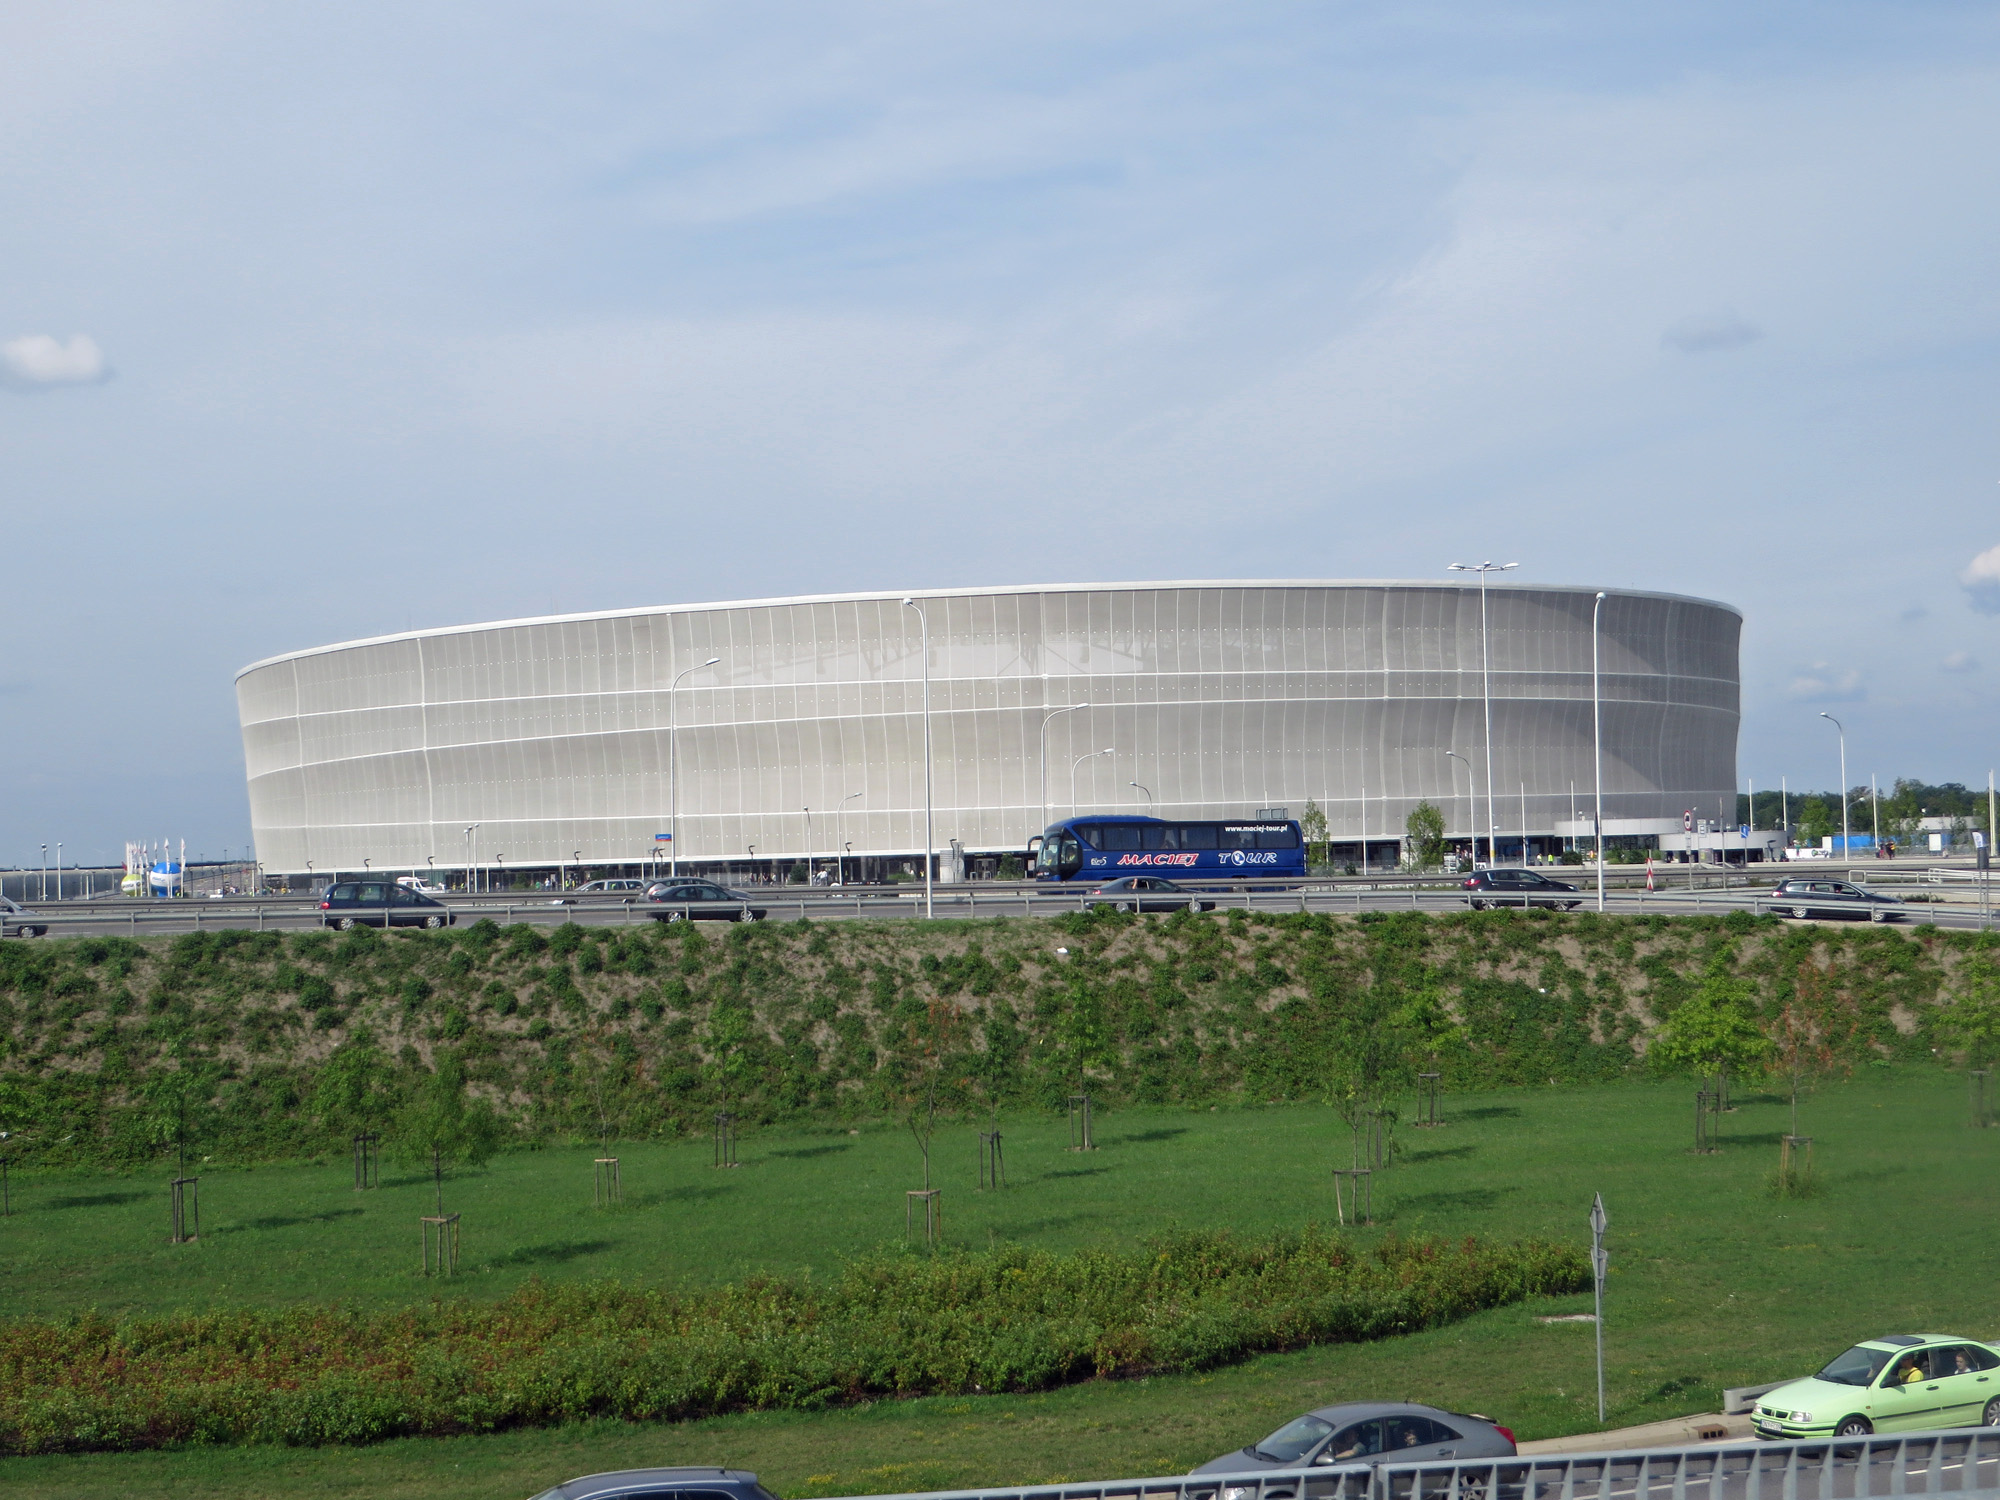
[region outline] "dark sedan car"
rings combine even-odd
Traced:
[[[536,1495],[535,1500],[777,1500],[752,1473],[722,1468],[674,1467],[607,1472],[574,1478]]]
[[[1110,906],[1120,911],[1155,912],[1187,910],[1197,912],[1214,910],[1217,902],[1202,897],[1163,878],[1146,876],[1132,876],[1109,881],[1093,889],[1086,906]]]
[[[1347,1403],[1315,1410],[1298,1417],[1258,1443],[1220,1457],[1191,1471],[1195,1474],[1243,1474],[1259,1470],[1507,1457],[1517,1452],[1511,1431],[1482,1416],[1453,1413],[1417,1403]]]
[[[647,914],[659,921],[703,920],[758,921],[766,915],[765,908],[753,906],[749,895],[704,881],[682,880],[660,884],[646,894]]]
[[[1883,922],[1896,920],[1905,915],[1901,898],[1831,878],[1788,878],[1773,891],[1771,899],[1781,910],[1798,919],[1813,917],[1851,917]]]
[[[413,926],[434,929],[452,925],[455,915],[439,901],[386,879],[338,882],[329,888],[319,903],[323,924],[345,931],[358,926]]]
[[[1482,910],[1489,906],[1544,906],[1572,910],[1581,904],[1582,899],[1575,886],[1548,878],[1535,871],[1523,869],[1494,869],[1478,871],[1461,883],[1473,910]]]

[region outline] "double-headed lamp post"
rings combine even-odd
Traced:
[[[714,657],[681,670],[670,680],[669,695],[670,725],[669,734],[669,775],[670,789],[669,831],[670,878],[677,878],[678,870],[677,803],[677,710],[676,690],[681,679],[690,672],[715,665],[719,662],[719,657]]]
[[[845,858],[851,850],[851,842],[844,839],[845,815],[845,803],[863,797],[865,792],[853,792],[843,797],[837,813],[837,836],[841,840],[843,847],[838,857],[838,880],[841,885],[845,885]]]
[[[920,621],[920,645],[923,673],[923,723],[925,802],[925,913],[927,918],[933,917],[934,790],[927,616],[922,606],[911,597],[902,599],[903,606],[916,610]]]
[[[1484,730],[1489,864],[1497,862],[1491,703],[1490,686],[1490,658],[1487,601],[1488,574],[1518,567],[1518,563],[1498,564],[1486,561],[1476,565],[1450,564],[1450,570],[1477,573],[1480,586],[1482,679]],[[1473,863],[1477,864],[1477,847],[1475,835]]]
[[[1606,908],[1606,883],[1604,861],[1602,736],[1601,711],[1599,615],[1607,595],[1601,591],[1596,594],[1592,618],[1592,661],[1595,804],[1595,847],[1597,898],[1597,910],[1602,913]]]
[[[1853,857],[1849,830],[1848,789],[1845,755],[1844,728],[1841,722],[1829,713],[1821,712],[1819,716],[1834,724],[1839,737],[1840,777],[1840,794],[1842,817],[1842,854],[1851,863]]]

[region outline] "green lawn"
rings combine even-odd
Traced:
[[[1879,1068],[1808,1100],[1801,1127],[1816,1136],[1821,1192],[1789,1203],[1766,1193],[1787,1111],[1776,1099],[1750,1098],[1724,1120],[1721,1155],[1690,1156],[1692,1085],[1640,1084],[1488,1094],[1446,1102],[1443,1129],[1405,1132],[1406,1158],[1378,1182],[1376,1231],[1581,1236],[1592,1191],[1603,1192],[1613,1221],[1607,1332],[1613,1424],[1712,1408],[1720,1387],[1799,1373],[1852,1339],[1889,1330],[2000,1333],[1990,1301],[2000,1133],[1967,1129],[1963,1075]],[[648,1462],[726,1462],[755,1469],[789,1497],[1175,1470],[1253,1438],[1302,1406],[1363,1395],[1406,1396],[1489,1412],[1530,1438],[1594,1426],[1589,1326],[1538,1324],[1537,1307],[1504,1309],[1406,1340],[1269,1357],[1208,1376],[1090,1385],[1038,1396],[914,1401],[826,1414],[770,1414],[659,1428],[596,1426],[347,1450],[229,1450],[0,1461],[0,1484],[47,1496],[111,1494],[522,1496],[568,1474]],[[884,1128],[859,1133],[773,1132],[743,1139],[740,1169],[716,1171],[703,1144],[622,1147],[627,1206],[592,1210],[590,1147],[512,1156],[447,1185],[447,1207],[464,1213],[468,1270],[454,1290],[489,1297],[531,1275],[715,1281],[755,1269],[824,1271],[849,1252],[899,1236],[918,1161],[909,1135]],[[17,1317],[76,1309],[153,1310],[349,1297],[380,1303],[430,1295],[415,1266],[429,1183],[391,1168],[379,1193],[355,1194],[345,1159],[323,1166],[213,1172],[203,1179],[203,1243],[168,1247],[164,1184],[141,1178],[16,1181],[15,1216],[3,1225],[6,1308]],[[1328,1178],[1338,1127],[1326,1110],[1290,1107],[1239,1111],[1130,1110],[1099,1119],[1098,1153],[1070,1155],[1061,1118],[1004,1121],[1012,1187],[997,1195],[974,1190],[973,1123],[942,1128],[935,1147],[950,1239],[973,1245],[998,1236],[1057,1247],[1208,1223],[1260,1229],[1331,1218]]]

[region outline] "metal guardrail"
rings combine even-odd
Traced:
[[[1602,1453],[1526,1455],[1506,1459],[1252,1472],[1240,1475],[1194,1475],[977,1489],[876,1497],[865,1500],[1858,1500],[1872,1496],[2000,1495],[2000,1431],[1977,1429],[1799,1442],[1714,1442],[1681,1447]]]

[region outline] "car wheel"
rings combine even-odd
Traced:
[[[1874,1430],[1870,1421],[1865,1416],[1853,1415],[1842,1420],[1835,1429],[1835,1435],[1841,1437],[1854,1437],[1872,1435]]]
[[[1989,1427],[2000,1427],[2000,1397],[1988,1402],[1982,1412],[1981,1425]]]
[[[340,917],[334,923],[336,929],[343,932],[351,931],[356,925],[355,919],[351,917]]]
[[[1474,899],[1469,902],[1470,908],[1474,911],[1482,911],[1486,909],[1487,903],[1478,899]]]
[[[663,915],[662,920],[671,923],[677,923],[685,920],[686,913],[678,911],[672,911]]]
[[[1120,901],[1116,905],[1116,910],[1122,913],[1129,913],[1133,911],[1134,907],[1133,903]]]
[[[1202,912],[1206,909],[1204,903],[1199,900],[1191,900],[1187,905],[1187,911],[1193,914],[1198,914]]]
[[[423,920],[422,926],[427,929],[438,929],[444,925],[444,918],[438,914],[427,914]]]
[[[1892,919],[1892,913],[1881,908],[1870,912],[1870,921],[1877,923],[1886,923]]]
[[[748,922],[755,922],[761,919],[762,913],[755,910],[746,910],[742,915],[741,920]]]
[[[1810,914],[1809,908],[1802,906],[1795,906],[1791,908],[1791,913],[1794,918],[1798,920],[1807,920]]]

